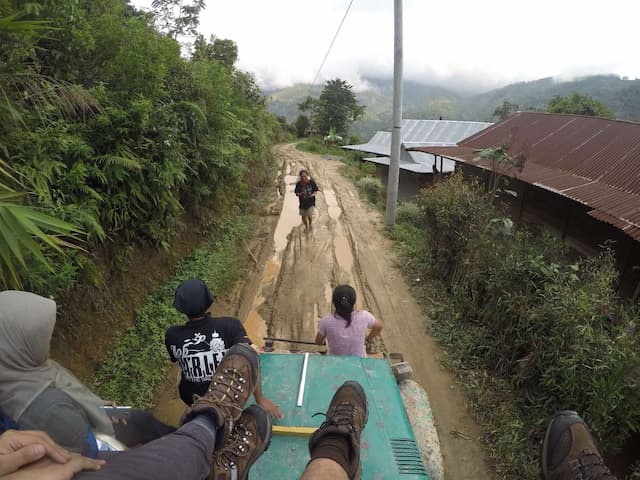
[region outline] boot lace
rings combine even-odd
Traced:
[[[241,406],[238,405],[239,398],[239,394],[243,393],[246,386],[247,381],[238,369],[226,367],[220,372],[216,371],[209,387],[209,393],[221,393],[221,395],[214,396],[217,404],[230,410],[241,410]]]
[[[321,412],[314,414],[313,417],[320,415],[324,415],[326,419],[318,429],[321,429],[328,425],[339,426],[347,426],[351,431],[355,431],[354,424],[354,420],[357,414],[357,409],[353,404],[346,402],[342,402],[335,406],[331,411],[326,414]]]
[[[584,450],[581,454],[579,458],[570,463],[572,471],[576,472],[576,480],[616,480],[616,476],[612,475],[609,469],[605,464],[601,456],[592,452],[589,450]]]
[[[249,455],[250,451],[250,438],[254,435],[241,424],[236,424],[230,435],[227,443],[219,450],[214,453],[214,459],[217,465],[228,470],[231,470],[238,467],[238,458]]]

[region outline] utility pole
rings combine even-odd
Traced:
[[[387,183],[386,216],[386,221],[387,225],[393,225],[395,221],[398,194],[399,174],[399,169],[402,135],[401,137],[402,119],[402,96],[403,84],[402,80],[403,66],[402,0],[394,0],[394,69],[393,92],[393,123],[390,162]]]

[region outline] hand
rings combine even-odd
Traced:
[[[116,402],[112,400],[103,400],[103,405],[106,406],[114,407],[114,408],[118,406]]]
[[[121,415],[114,415],[109,417],[113,425],[120,425],[118,424],[127,425],[127,423],[128,423],[125,417]]]
[[[30,464],[46,457],[59,464],[66,464],[71,458],[71,454],[67,451],[55,443],[46,433],[37,431],[23,431],[9,430],[0,436],[0,477],[15,472],[23,466]]]
[[[279,420],[283,419],[283,414],[277,405],[264,396],[256,399],[257,404],[263,408],[273,417]]]
[[[56,463],[47,458],[41,460],[23,468],[10,475],[0,477],[1,480],[31,480],[35,479],[42,480],[71,480],[75,474],[84,471],[98,471],[106,462],[103,460],[95,460],[87,458],[75,453],[71,453],[71,458],[67,463],[63,464]]]

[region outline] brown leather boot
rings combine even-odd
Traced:
[[[576,412],[567,410],[557,412],[552,419],[547,429],[541,451],[541,467],[544,480],[616,480],[604,463],[593,438],[586,424]]]
[[[350,479],[359,479],[361,475],[360,452],[360,437],[368,418],[368,411],[366,395],[361,385],[354,381],[347,381],[337,390],[332,399],[327,412],[325,422],[314,432],[309,441],[309,450],[312,461],[316,458],[328,458],[334,460],[342,466]],[[326,446],[326,442],[331,442],[330,438],[341,437],[347,440],[343,443],[348,446],[348,451],[338,458],[320,453]],[[341,462],[342,458],[346,458],[346,462]]]
[[[219,449],[214,452],[212,461],[211,480],[247,480],[249,469],[268,447],[271,438],[272,426],[269,414],[261,407],[257,405],[252,405],[244,411],[237,422],[226,443]]]
[[[216,449],[226,442],[236,422],[240,416],[244,405],[252,394],[259,379],[259,362],[257,353],[250,345],[241,343],[233,346],[229,349],[214,374],[208,392],[203,396],[196,396],[193,405],[186,410],[181,421],[182,425],[198,414],[209,414],[214,418],[219,428],[216,437]]]

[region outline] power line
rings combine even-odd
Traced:
[[[313,79],[309,88],[309,93],[311,93],[311,90],[315,83],[327,59],[336,39],[347,16],[354,1],[355,0],[351,0],[340,23],[336,32],[322,61]]]

